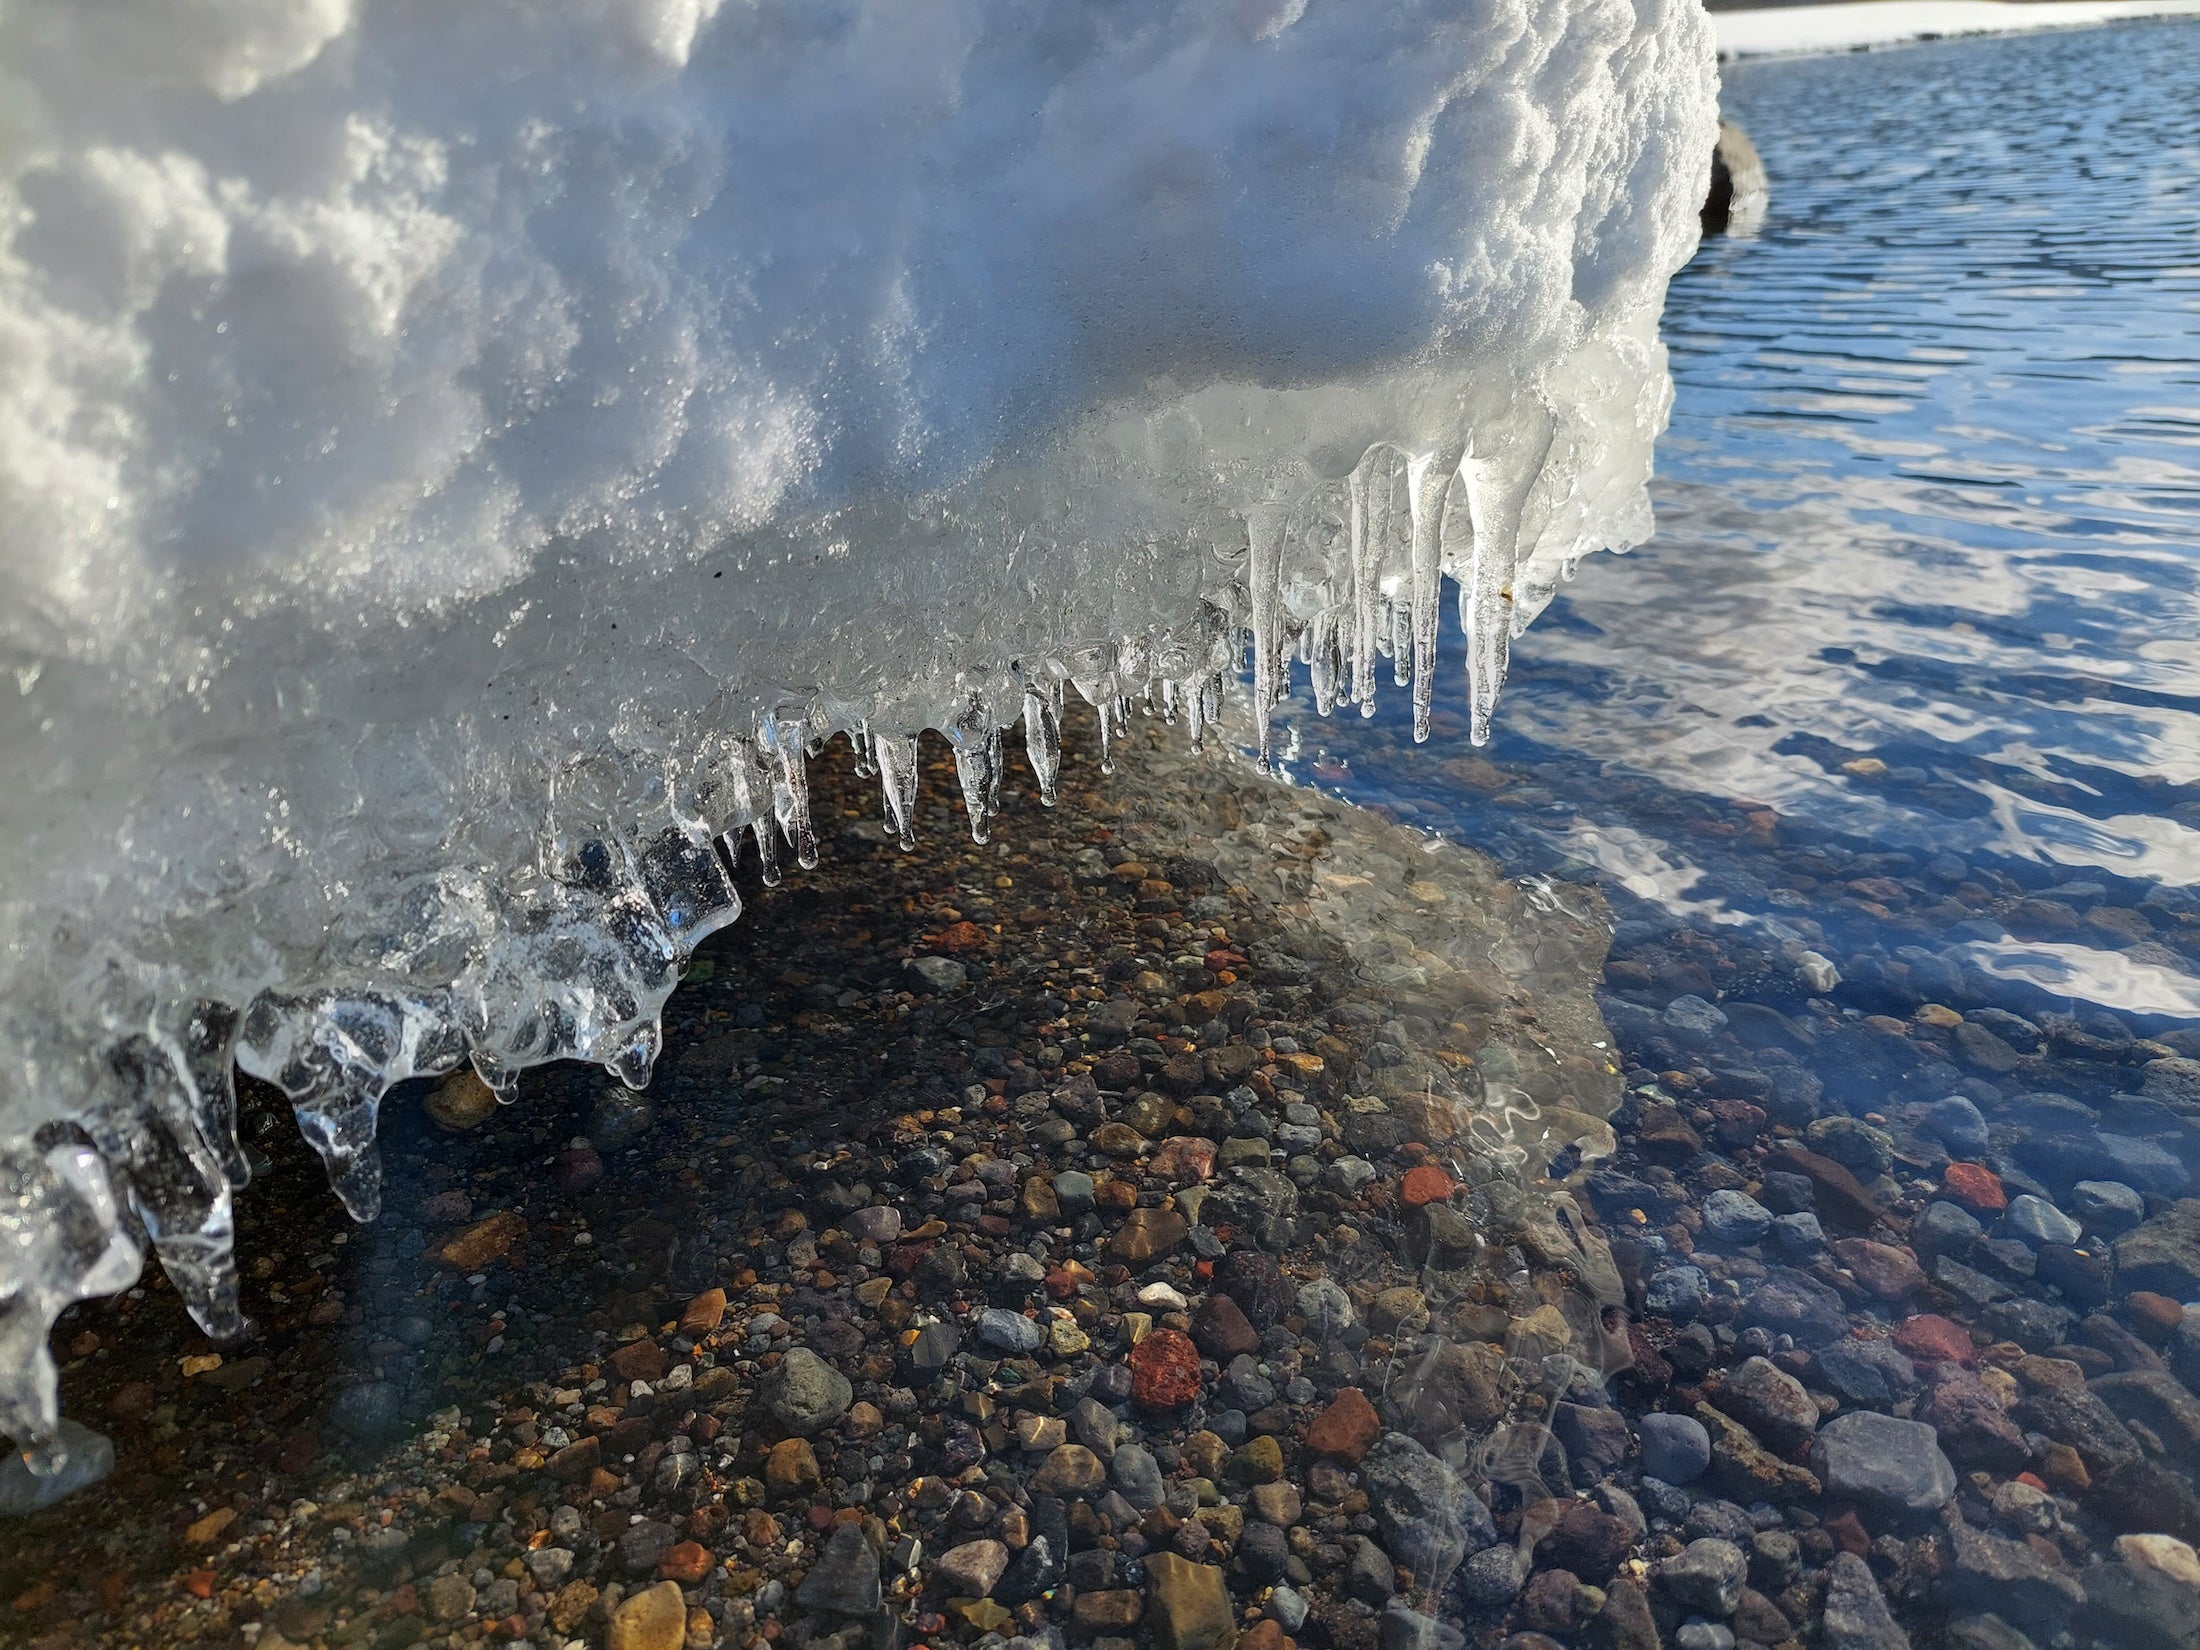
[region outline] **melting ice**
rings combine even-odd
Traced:
[[[1051,790],[1064,692],[1098,705],[1104,730],[1142,706],[1204,726],[1250,657],[1260,719],[1300,661],[1323,705],[1369,705],[1385,673],[1425,715],[1446,670],[1485,729],[1509,644],[1580,555],[1646,535],[1645,477],[1670,394],[1655,327],[1667,276],[1688,253],[1715,116],[1712,43],[1695,0],[1431,0],[1372,9],[1331,0],[1117,0],[1033,8],[1003,0],[312,0],[18,0],[0,13],[0,666],[0,841],[0,1426],[44,1469],[60,1463],[48,1328],[69,1301],[126,1286],[149,1245],[210,1334],[239,1333],[231,1200],[244,1181],[231,1067],[278,1085],[355,1217],[377,1212],[376,1106],[393,1082],[470,1062],[505,1097],[528,1065],[577,1057],[645,1084],[683,958],[738,913],[729,862],[814,862],[804,764],[830,736],[855,740],[905,838],[925,730],[950,743],[975,833],[1006,782]],[[1441,657],[1443,578],[1457,581],[1464,646]]]

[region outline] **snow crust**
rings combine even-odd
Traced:
[[[1667,276],[1690,252],[1716,122],[1713,40],[1695,0],[1227,0],[1030,5],[948,0],[13,0],[0,17],[0,832],[0,1420],[42,1469],[59,1463],[49,1325],[68,1302],[127,1285],[151,1246],[209,1333],[240,1332],[230,1210],[244,1179],[231,1062],[280,1086],[355,1216],[378,1208],[375,1108],[391,1083],[471,1062],[504,1095],[527,1065],[577,1057],[646,1083],[662,1004],[694,944],[738,915],[728,857],[812,860],[803,760],[841,732],[877,767],[890,820],[913,809],[917,735],[948,738],[981,835],[1013,725],[1047,791],[1065,688],[1120,722],[1135,696],[1201,730],[1240,670],[1247,627],[1261,724],[1295,653],[1328,703],[1370,703],[1382,659],[1425,714],[1436,682],[1440,579],[1459,580],[1469,702],[1485,727],[1508,645],[1579,555],[1644,537],[1649,459],[1671,395],[1655,327]]]
[[[1720,57],[1727,60],[1865,49],[1930,39],[2036,31],[2159,17],[2200,16],[2200,0],[1848,0],[1838,3],[1727,11],[1712,16]]]

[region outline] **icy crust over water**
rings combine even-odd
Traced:
[[[889,821],[909,819],[920,732],[950,741],[976,833],[1004,781],[1050,788],[1063,695],[1208,723],[1251,649],[1259,725],[1297,657],[1324,704],[1369,704],[1383,675],[1425,707],[1450,669],[1484,728],[1516,635],[1578,556],[1648,532],[1643,484],[1670,394],[1655,326],[1667,276],[1689,252],[1715,117],[1711,39],[1694,0],[1467,0],[1372,9],[1319,0],[1061,5],[574,0],[441,7],[398,0],[19,0],[0,14],[0,577],[0,841],[0,1430],[55,1466],[51,1321],[72,1300],[126,1286],[150,1245],[210,1334],[240,1333],[230,1200],[245,1180],[231,1065],[280,1087],[352,1214],[377,1212],[376,1106],[393,1082],[471,1064],[505,1097],[528,1065],[577,1057],[646,1083],[662,1006],[694,944],[738,915],[730,861],[812,861],[804,761],[844,733],[876,768]],[[1465,647],[1438,661],[1443,575],[1458,580]]]

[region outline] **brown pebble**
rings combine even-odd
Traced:
[[[2186,1314],[2182,1303],[2163,1295],[2149,1291],[2136,1291],[2127,1297],[2126,1304],[2132,1327],[2139,1336],[2151,1344],[2160,1345],[2178,1330]]]
[[[436,1252],[436,1259],[442,1264],[460,1272],[474,1272],[505,1255],[526,1229],[523,1219],[513,1210],[500,1210],[469,1226],[445,1242]]]
[[[1382,1424],[1373,1406],[1358,1388],[1346,1388],[1328,1408],[1310,1425],[1306,1437],[1307,1448],[1314,1454],[1334,1456],[1355,1466],[1382,1434]]]
[[[719,1288],[713,1288],[697,1296],[687,1304],[679,1321],[679,1332],[691,1339],[699,1338],[717,1329],[724,1318],[727,1302],[725,1291]]]

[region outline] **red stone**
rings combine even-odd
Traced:
[[[1126,1360],[1132,1374],[1132,1396],[1141,1407],[1159,1410],[1175,1409],[1195,1401],[1203,1387],[1200,1354],[1189,1336],[1171,1329],[1156,1329],[1147,1334],[1133,1349]]]
[[[974,923],[964,919],[950,925],[933,938],[933,944],[941,951],[951,955],[967,954],[984,948],[989,942],[990,936]]]
[[[1998,1213],[2007,1207],[2007,1196],[1997,1176],[1981,1165],[1959,1162],[1949,1164],[1943,1175],[1943,1192],[1946,1197],[1976,1214]]]
[[[699,1543],[690,1540],[680,1542],[665,1553],[658,1568],[660,1577],[686,1585],[697,1585],[709,1574],[715,1563],[714,1555]]]
[[[1306,1437],[1307,1448],[1314,1454],[1333,1456],[1356,1465],[1382,1434],[1382,1423],[1371,1403],[1358,1388],[1345,1388],[1328,1408],[1310,1425]]]
[[[1265,1618],[1240,1633],[1237,1642],[1237,1650],[1295,1650],[1295,1641],[1285,1634],[1280,1624],[1272,1619]]]
[[[1415,1208],[1448,1200],[1453,1193],[1454,1183],[1442,1169],[1431,1165],[1424,1165],[1411,1170],[1405,1175],[1401,1189],[1401,1198],[1406,1206]]]
[[[1823,1528],[1839,1550],[1861,1557],[1871,1550],[1871,1538],[1854,1511],[1846,1510],[1824,1521]]]
[[[2183,1304],[2173,1299],[2151,1291],[2135,1291],[2126,1299],[2126,1311],[2134,1328],[2141,1338],[2159,1346],[2180,1328],[2185,1315]]]
[[[662,1347],[652,1340],[642,1339],[630,1343],[611,1356],[610,1363],[622,1380],[654,1382],[663,1376],[667,1365],[667,1357]]]
[[[1976,1350],[1967,1332],[1950,1320],[1935,1314],[1920,1314],[1906,1320],[1894,1330],[1890,1338],[1897,1349],[1918,1363],[1953,1362],[1967,1367],[1975,1362]]]

